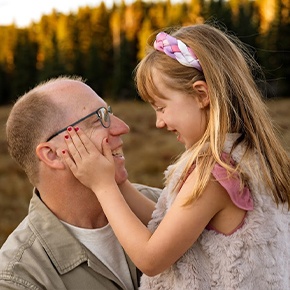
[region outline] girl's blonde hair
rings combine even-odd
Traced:
[[[187,203],[191,203],[201,195],[210,179],[213,166],[217,162],[227,169],[230,174],[237,172],[242,178],[242,182],[247,182],[239,165],[234,170],[225,162],[221,160],[221,154],[227,133],[241,133],[240,137],[234,145],[233,149],[242,141],[245,145],[246,150],[243,159],[248,157],[250,153],[256,152],[261,162],[261,176],[272,193],[276,204],[287,202],[289,209],[290,205],[290,192],[289,188],[290,166],[288,154],[277,137],[265,104],[262,99],[262,95],[256,83],[254,73],[259,72],[262,77],[261,69],[242,43],[236,37],[228,35],[219,29],[207,24],[199,24],[180,28],[169,34],[182,41],[193,50],[200,62],[203,72],[190,67],[186,67],[163,53],[155,50],[151,44],[144,59],[138,65],[135,71],[135,80],[138,91],[142,99],[149,102],[154,101],[154,96],[163,97],[154,85],[154,79],[153,68],[161,72],[167,85],[173,89],[182,91],[195,97],[192,84],[198,80],[203,80],[207,83],[210,102],[209,117],[207,129],[202,138],[181,156],[171,172],[172,174],[179,163],[191,154],[183,175],[184,177],[193,163],[198,161],[199,177],[194,187],[192,196]],[[171,175],[169,174],[167,182]]]

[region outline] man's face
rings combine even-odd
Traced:
[[[125,167],[125,160],[123,152],[123,142],[121,138],[122,134],[126,134],[129,132],[129,128],[126,123],[117,117],[110,113],[110,125],[107,129],[103,127],[100,122],[93,122],[87,127],[85,131],[94,143],[99,150],[101,150],[101,144],[104,138],[107,138],[111,149],[115,164],[115,178],[118,185],[126,181],[128,177],[127,171]],[[105,103],[101,105],[107,108],[107,104]]]
[[[107,138],[115,161],[115,178],[118,185],[126,181],[129,176],[125,167],[125,159],[123,155],[123,143],[121,136],[129,132],[129,128],[127,124],[112,114],[109,114],[110,121],[110,125],[107,129],[104,121],[105,128],[96,114],[93,114],[87,118],[78,123],[76,126],[80,127],[90,138],[97,148],[101,151],[101,145],[104,138]],[[65,106],[66,113],[64,117],[66,121],[61,127],[65,128],[70,125],[98,110],[100,107],[109,108],[105,101],[98,96],[94,91],[87,86],[81,83],[77,83],[74,87],[68,101],[67,98],[63,100],[60,105]],[[63,138],[64,132],[63,132],[61,137],[58,135],[53,138]]]

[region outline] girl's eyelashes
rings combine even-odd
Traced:
[[[155,111],[158,112],[163,112],[165,107],[163,106],[158,106],[158,105],[154,103],[150,103],[150,104]]]
[[[155,108],[156,112],[163,112],[164,108],[165,107],[157,106]]]

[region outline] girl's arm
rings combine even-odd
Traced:
[[[131,181],[127,180],[122,184],[118,185],[119,188],[121,192],[127,203],[136,216],[141,220],[144,225],[148,225],[148,223],[151,219],[153,210],[155,209],[155,203],[151,200],[138,191],[130,182]]]
[[[94,191],[118,239],[125,250],[137,267],[144,273],[148,275],[155,275],[162,272],[169,267],[187,251],[197,239],[206,226],[213,217],[224,208],[229,198],[228,194],[218,182],[211,181],[200,198],[195,202],[188,206],[183,206],[191,193],[192,186],[196,179],[196,168],[187,179],[177,196],[172,206],[154,233],[152,234],[136,216],[127,204],[116,183],[114,177],[114,161],[109,147],[107,143],[103,141],[103,156],[97,149],[91,141],[80,130],[77,134],[72,130],[71,135],[72,140],[68,139],[67,144],[73,159],[67,153],[63,155],[68,165],[77,178],[83,183]]]

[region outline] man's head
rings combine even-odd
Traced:
[[[60,77],[49,81],[39,85],[18,99],[12,109],[7,122],[6,131],[9,151],[11,155],[20,165],[24,169],[32,184],[36,186],[39,182],[41,164],[52,169],[61,169],[60,163],[63,163],[56,153],[59,148],[63,148],[65,131],[58,134],[48,141],[47,140],[57,132],[102,107],[108,108],[108,106],[90,87],[85,84],[81,78]],[[111,121],[110,127],[106,128],[102,124],[96,114],[92,115],[79,123],[78,124],[93,141],[99,149],[101,142],[106,136],[108,138],[112,151],[116,153],[121,152],[122,146],[121,135],[128,133],[129,129],[125,123],[113,115],[110,115]],[[125,169],[123,159],[119,155],[115,153],[116,175],[117,182],[121,182],[128,177]]]

